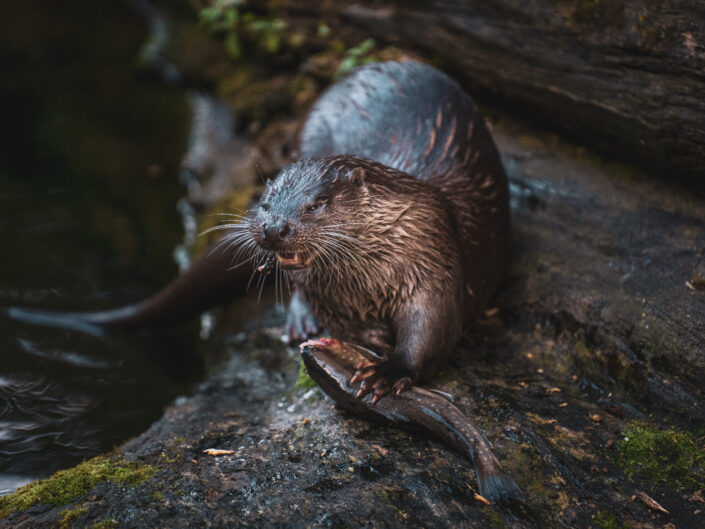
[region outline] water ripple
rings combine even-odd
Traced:
[[[57,349],[47,350],[35,343],[25,338],[18,338],[17,341],[22,350],[30,354],[43,358],[79,367],[98,369],[107,369],[113,367],[115,363],[92,356],[72,351],[64,351]]]

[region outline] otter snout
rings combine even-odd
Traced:
[[[307,267],[311,256],[298,250],[295,240],[295,229],[292,223],[280,217],[270,217],[261,221],[258,227],[253,227],[252,234],[257,244],[261,247],[267,250],[273,251],[280,265],[285,269],[297,269]]]
[[[262,240],[272,244],[282,242],[291,237],[292,231],[291,225],[287,222],[283,220],[273,220],[266,223],[262,224],[261,231],[261,236]]]

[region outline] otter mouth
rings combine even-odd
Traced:
[[[310,257],[307,259],[303,257],[301,253],[297,252],[277,252],[275,254],[280,265],[285,269],[299,269],[307,267],[310,261]]]

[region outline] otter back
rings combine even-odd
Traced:
[[[452,79],[429,65],[410,61],[375,63],[356,69],[347,77],[327,90],[313,107],[302,131],[300,149],[303,159],[342,154],[350,154],[370,159],[419,178],[439,189],[453,205],[453,213],[460,237],[459,246],[463,255],[467,293],[471,298],[470,307],[481,308],[499,282],[505,263],[509,238],[509,211],[507,181],[496,147],[470,96]]]

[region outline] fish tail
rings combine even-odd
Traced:
[[[480,494],[490,502],[495,502],[512,499],[523,500],[523,494],[521,490],[514,480],[508,474],[504,473],[485,475],[478,471],[478,483]]]

